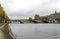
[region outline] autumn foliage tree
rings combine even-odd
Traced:
[[[3,18],[1,19],[6,21],[9,20],[9,17],[8,17],[3,9],[3,7],[1,5],[0,3],[0,17]]]

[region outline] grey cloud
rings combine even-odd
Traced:
[[[22,16],[25,17],[23,16],[27,17],[31,16],[31,17],[35,15],[35,14],[44,15],[48,15],[52,13],[54,13],[54,12],[56,9],[59,13],[60,9],[60,8],[56,7],[56,4],[60,2],[60,0],[50,0],[47,2],[42,2],[42,4],[37,6],[36,8],[34,5],[34,7],[28,10],[22,10],[21,12],[21,10],[14,12],[12,12],[6,13],[10,16]],[[5,2],[10,2],[8,1],[7,1]],[[43,0],[43,1],[44,1],[45,0]],[[7,8],[6,7],[6,9],[7,9]]]

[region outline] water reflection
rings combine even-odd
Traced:
[[[60,24],[9,24],[10,27],[12,31],[16,38],[17,39],[60,39]]]

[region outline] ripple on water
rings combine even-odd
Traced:
[[[9,25],[13,33],[16,37],[16,39],[60,39],[60,24],[11,24]]]

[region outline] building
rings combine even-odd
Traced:
[[[39,20],[40,18],[41,17],[37,14],[34,16],[34,20]]]

